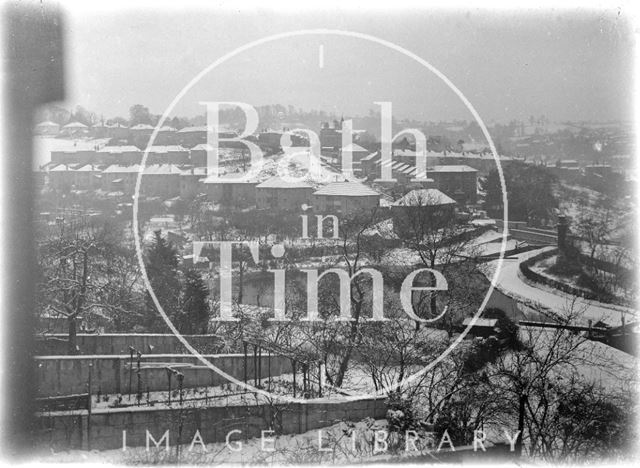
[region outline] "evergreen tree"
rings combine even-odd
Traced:
[[[175,323],[181,333],[188,334],[193,334],[206,333],[208,328],[209,314],[209,308],[208,301],[209,291],[200,273],[195,269],[188,269],[185,275],[185,281],[182,299],[182,309],[180,315]]]
[[[508,201],[509,219],[515,221],[543,220],[552,218],[554,208],[558,208],[558,203],[554,193],[554,185],[558,181],[546,168],[518,163],[513,163],[503,169]],[[486,192],[486,201],[487,211],[490,216],[502,217],[502,189],[497,170],[493,170],[489,174],[484,185]]]
[[[178,254],[173,245],[161,236],[160,230],[154,232],[155,237],[152,244],[146,253],[145,264],[150,284],[160,304],[169,318],[173,321],[179,312],[180,281],[178,267]],[[145,325],[149,331],[160,332],[167,332],[167,327],[147,291]]]
[[[150,113],[148,108],[139,104],[137,104],[130,107],[130,123],[133,127],[138,124],[152,124],[152,117]]]

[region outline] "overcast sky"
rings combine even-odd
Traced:
[[[317,11],[301,13],[234,11],[159,9],[90,12],[67,9],[67,38],[69,90],[68,105],[80,104],[106,117],[127,116],[130,105],[138,103],[148,106],[153,113],[160,113],[196,74],[223,55],[247,43],[276,33],[305,29],[322,28],[352,31],[372,35],[408,49],[438,68],[464,93],[486,122],[526,118],[543,114],[552,120],[625,120],[631,117],[633,37],[630,21],[617,10],[500,13],[474,10],[373,12],[339,11]],[[231,59],[207,75],[178,105],[172,115],[193,115],[204,111],[199,101],[232,100],[258,105],[273,103],[333,111],[347,115],[364,114],[375,107],[373,101],[392,101],[395,116],[426,120],[473,119],[457,97],[432,73],[400,53],[360,39],[319,35],[284,39],[260,45]],[[324,48],[323,67],[319,64],[320,46]]]

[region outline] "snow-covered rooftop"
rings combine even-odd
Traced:
[[[176,165],[170,164],[162,164],[160,165],[150,165],[145,167],[143,173],[145,175],[179,175],[183,172]]]
[[[342,148],[342,151],[349,151],[357,153],[360,152],[369,152],[368,150],[354,143],[352,143]]]
[[[130,145],[125,145],[121,146],[105,146],[97,151],[100,153],[110,153],[114,154],[128,152],[141,152],[137,147]]]
[[[179,152],[188,152],[189,150],[179,145],[154,145],[149,148],[149,153],[153,153],[160,154],[158,153]]]
[[[303,188],[313,188],[312,186],[303,182],[288,181],[280,177],[275,176],[257,185],[257,188],[284,188],[288,189]]]
[[[456,202],[438,189],[432,188],[426,189],[412,190],[399,199],[393,204],[396,206],[429,206],[448,205],[455,204]]]
[[[79,122],[71,122],[67,124],[62,128],[69,129],[83,129],[88,128],[87,126]]]
[[[132,127],[131,126],[131,130],[153,130],[154,127],[150,126],[152,125],[144,124],[138,124]]]
[[[140,171],[140,167],[137,163],[133,165],[126,166],[122,165],[111,165],[106,168],[101,172],[105,173],[136,173]]]
[[[379,196],[380,194],[374,190],[362,184],[355,182],[334,182],[314,192],[314,195],[343,196]]]

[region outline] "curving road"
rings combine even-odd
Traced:
[[[499,275],[496,281],[496,288],[505,294],[530,307],[541,307],[557,314],[567,315],[572,310],[576,315],[576,319],[572,321],[577,325],[588,325],[589,319],[594,324],[599,321],[615,326],[621,325],[623,316],[627,324],[638,318],[638,312],[632,308],[609,304],[574,296],[542,284],[531,282],[523,277],[519,269],[519,264],[528,258],[555,247],[542,248],[505,258]],[[484,268],[485,275],[491,280],[497,266],[498,260],[487,263]]]

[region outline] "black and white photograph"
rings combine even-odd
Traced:
[[[639,10],[631,1],[505,4],[494,2],[211,1],[104,2],[7,0],[1,3],[2,94],[0,136],[2,143],[2,297],[0,457],[8,463],[203,466],[502,464],[509,466],[632,465],[638,461],[638,341],[639,337],[637,99]]]

